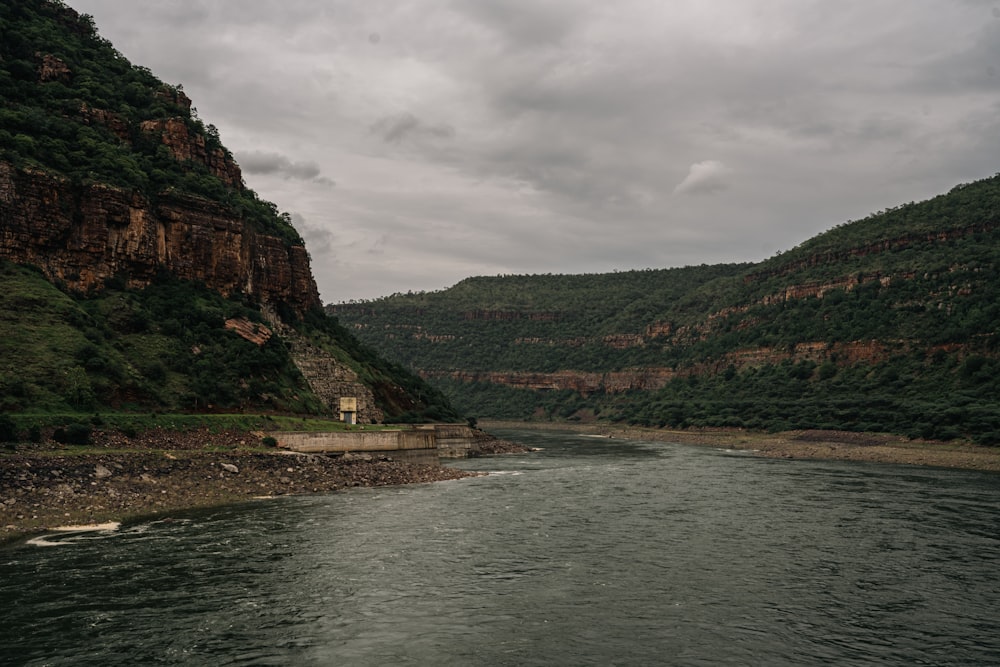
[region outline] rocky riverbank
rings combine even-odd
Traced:
[[[772,434],[735,429],[695,429],[677,430],[585,424],[483,422],[483,428],[516,428],[570,430],[616,438],[662,441],[730,449],[749,450],[757,455],[775,458],[825,459],[879,463],[907,464],[1000,472],[1000,447],[984,447],[961,442],[945,442],[925,440],[912,440],[896,435],[814,430],[792,431]]]
[[[117,433],[96,433],[93,446],[64,448],[50,443],[16,449],[0,455],[0,542],[63,525],[89,524],[236,502],[256,497],[292,494],[326,493],[353,488],[452,480],[476,474],[450,468],[402,463],[386,457],[364,455],[339,457],[291,453],[261,448],[259,435],[236,431],[213,433],[203,430],[179,432],[155,430],[130,438]]]

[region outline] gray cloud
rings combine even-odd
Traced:
[[[250,174],[256,174],[279,175],[287,179],[296,179],[330,185],[335,184],[332,180],[322,176],[319,165],[314,162],[293,162],[281,154],[256,151],[237,153],[236,158],[243,172]]]
[[[417,4],[388,0],[285,0],[281,3],[238,3],[234,0],[174,0],[158,3],[123,3],[118,0],[67,0],[75,9],[93,14],[100,31],[131,59],[171,83],[182,83],[205,121],[215,124],[238,157],[251,187],[283,209],[298,211],[323,299],[338,300],[445,287],[469,275],[528,272],[583,272],[761,259],[842,222],[903,202],[924,198],[998,171],[1000,84],[1000,1],[929,3],[877,0],[837,3],[814,0],[677,0],[666,4],[640,0],[424,0]],[[330,172],[337,174],[337,188],[316,188]]]
[[[381,137],[385,142],[398,144],[409,138],[425,137],[447,139],[454,137],[455,131],[453,127],[445,124],[427,124],[409,112],[382,117],[371,125],[370,131]]]
[[[570,34],[587,11],[586,5],[563,2],[556,0],[457,0],[453,5],[458,12],[466,14],[498,36],[509,50],[520,48],[558,45]]]
[[[728,188],[728,177],[731,170],[721,162],[714,160],[705,160],[692,164],[689,168],[687,176],[674,189],[674,194],[707,194],[719,192]]]
[[[303,238],[310,253],[318,256],[331,257],[335,254],[336,235],[330,230],[326,228],[309,224],[302,215],[296,212],[290,214],[292,224]]]

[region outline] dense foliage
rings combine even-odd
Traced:
[[[164,273],[143,290],[126,289],[123,278],[110,278],[98,294],[65,293],[28,268],[0,263],[0,415],[105,410],[259,411],[304,414],[329,412],[302,377],[281,337],[275,334],[259,345],[226,328],[227,319],[264,327],[259,305],[237,295],[229,298]],[[8,0],[0,5],[0,161],[23,170],[40,170],[78,189],[105,183],[147,199],[153,208],[174,198],[203,198],[216,202],[259,231],[282,239],[288,245],[303,244],[288,216],[237,181],[238,171],[216,128],[202,122],[179,86],[165,85],[146,68],[134,66],[106,40],[98,35],[91,17],[79,14],[58,0]],[[458,419],[442,394],[402,367],[383,360],[320,311],[283,314],[310,342],[355,372],[372,391],[388,420]],[[0,422],[0,437],[10,434],[10,420]],[[84,436],[66,430],[66,437],[79,440]]]
[[[21,168],[38,168],[64,177],[74,184],[106,183],[138,192],[153,201],[173,191],[200,196],[222,204],[263,232],[281,238],[290,245],[302,245],[301,237],[273,204],[262,200],[249,188],[229,186],[212,173],[204,163],[195,160],[177,161],[157,135],[141,130],[143,121],[180,119],[192,136],[200,137],[209,153],[218,151],[230,158],[214,126],[204,124],[184,100],[181,88],[164,84],[146,68],[134,66],[106,40],[99,36],[89,15],[80,15],[57,0],[5,0],[0,6],[0,159]],[[54,63],[58,70],[43,77],[42,71]]]
[[[842,225],[762,263],[580,276],[514,276],[469,279],[445,291],[427,294],[399,294],[379,300],[328,307],[342,322],[379,351],[430,375],[461,411],[485,417],[560,419],[603,419],[658,426],[734,426],[769,429],[822,428],[893,432],[937,438],[969,437],[983,443],[1000,442],[1000,389],[995,376],[1000,367],[1000,176],[961,186],[927,202],[909,204]],[[582,394],[568,389],[529,390],[487,381],[486,373],[626,373],[654,368],[670,380],[659,390],[617,392],[602,388]]]
[[[363,344],[334,319],[317,309],[309,312],[296,325],[298,330],[308,338],[311,343],[336,354],[339,360],[357,372],[360,381],[371,389],[377,403],[384,410],[386,422],[401,423],[411,423],[441,421],[460,421],[460,415],[456,412],[442,392],[433,387],[403,365],[388,361],[373,350],[370,346]]]
[[[583,275],[506,276],[469,278],[442,292],[399,294],[372,301],[328,306],[327,310],[353,329],[357,335],[394,360],[424,370],[516,370],[553,371],[565,368],[580,370],[604,370],[654,362],[643,348],[610,348],[605,339],[623,333],[636,336],[671,313],[668,309],[702,286],[716,284],[736,275],[747,266],[735,264]]]
[[[272,410],[317,413],[325,410],[296,369],[283,342],[276,336],[260,347],[224,327],[228,318],[241,318],[261,324],[260,311],[236,298],[228,299],[200,286],[165,276],[144,290],[130,290],[114,285],[91,297],[63,293],[33,270],[5,263],[0,264],[0,321],[5,335],[0,341],[0,410],[12,412],[47,412],[90,411],[102,408],[209,411],[214,410]]]
[[[121,411],[262,412],[324,414],[330,411],[313,393],[297,369],[281,336],[273,335],[262,346],[245,339],[225,326],[226,320],[243,320],[268,329],[257,306],[237,296],[228,299],[202,286],[163,275],[144,290],[126,289],[120,281],[112,281],[103,292],[87,295],[62,292],[33,269],[0,262],[0,340],[0,412],[62,413],[113,409]],[[353,369],[374,394],[388,421],[458,420],[444,396],[412,373],[379,357],[318,309],[297,322],[292,314],[287,317],[311,343]]]

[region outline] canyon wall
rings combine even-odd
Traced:
[[[126,276],[129,287],[144,287],[163,271],[179,278],[204,282],[206,286],[225,294],[239,291],[253,296],[265,303],[285,303],[300,311],[321,305],[304,246],[286,246],[281,239],[256,232],[222,205],[196,196],[166,193],[155,202],[139,194],[104,184],[76,185],[41,170],[19,170],[7,163],[0,163],[0,258],[39,267],[48,278],[80,292],[100,288],[107,279],[120,274]]]

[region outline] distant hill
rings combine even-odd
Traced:
[[[92,19],[55,0],[5,0],[0,10],[0,412],[60,412],[114,410],[257,411],[336,413],[341,396],[357,397],[361,421],[451,419],[458,417],[441,394],[410,372],[377,356],[324,314],[303,241],[286,215],[245,185],[239,168],[212,125],[203,123],[181,87],[163,83],[147,69],[133,65],[97,32]]]
[[[928,201],[904,205],[841,225],[765,262],[587,275],[506,276],[471,278],[440,292],[396,295],[372,301],[328,306],[328,311],[373,348],[413,368],[450,396],[460,410],[480,417],[622,422],[670,427],[713,426],[771,429],[814,428],[896,432],[918,437],[948,438],[967,437],[988,445],[1000,442],[1000,176],[960,186]]]

